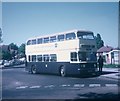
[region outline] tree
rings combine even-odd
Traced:
[[[26,44],[22,43],[18,50],[18,52],[21,57],[25,57],[25,45]]]
[[[12,50],[18,50],[18,46],[16,44],[12,43],[10,44],[9,45],[9,49]]]
[[[7,60],[11,60],[12,58],[12,56],[9,51],[2,51],[2,59]]]
[[[104,43],[102,39],[101,38],[100,34],[98,33],[96,38],[95,36],[96,40],[97,48],[98,49],[104,46]]]
[[[4,42],[2,40],[2,29],[0,27],[0,43]]]
[[[18,53],[18,46],[16,44],[12,43],[10,44],[9,45],[9,49],[10,53],[12,56],[12,58],[16,58],[15,57]]]

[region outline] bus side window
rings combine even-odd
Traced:
[[[28,40],[27,43],[27,45],[31,45],[31,40]]]
[[[42,55],[37,55],[37,60],[38,62],[42,62]]]
[[[45,37],[47,38],[44,38],[44,43],[49,43],[49,37]]]
[[[57,61],[57,59],[56,54],[50,54],[50,61],[53,62]]]
[[[60,35],[58,35],[58,41],[63,41],[64,39],[64,34]]]
[[[32,55],[32,62],[36,62],[36,55]]]
[[[35,39],[33,40],[32,41],[32,45],[36,44],[36,39]]]
[[[40,39],[37,39],[37,44],[42,44],[42,38],[38,38]]]
[[[71,61],[77,61],[77,53],[75,52],[71,52],[70,57],[71,55]]]
[[[66,40],[76,39],[75,38],[75,33],[70,33],[66,34]]]
[[[50,36],[50,42],[55,42],[56,40],[56,36],[52,36],[51,38]]]
[[[43,55],[43,58],[44,62],[49,62],[49,55],[45,54],[47,55]]]

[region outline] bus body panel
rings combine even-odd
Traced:
[[[59,75],[60,73],[60,68],[63,66],[65,66],[67,76],[68,75],[81,75],[86,74],[84,75],[88,74],[92,74],[96,72],[94,71],[97,70],[97,64],[96,62],[92,63],[77,63],[63,62],[52,62],[54,63],[46,62],[31,62],[27,63],[27,65],[26,70],[29,71],[31,70],[31,68],[33,65],[36,66],[37,70],[37,73],[44,73],[51,74],[55,74]]]

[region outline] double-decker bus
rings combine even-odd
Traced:
[[[96,47],[96,43],[94,35],[92,31],[80,30],[72,30],[70,31],[62,32],[49,35],[46,35],[38,37],[29,38],[26,43],[26,59],[27,63],[26,68],[27,71],[33,74],[40,73],[47,73],[58,74],[62,76],[71,75],[90,74],[96,73],[97,72],[97,68]]]

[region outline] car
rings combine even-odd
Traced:
[[[3,68],[4,66],[4,60],[0,60],[0,68]]]
[[[6,60],[4,62],[4,67],[6,67],[11,66],[10,62]]]

